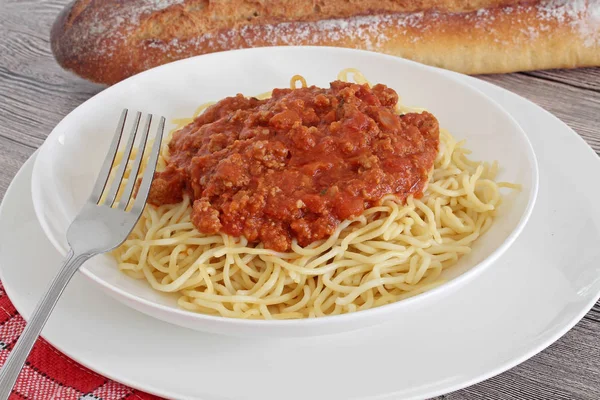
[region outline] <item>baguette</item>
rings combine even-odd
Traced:
[[[240,48],[283,45],[315,45],[348,47],[377,51],[468,74],[500,73],[549,68],[568,68],[600,65],[600,0],[548,0],[529,2],[510,0],[219,0],[132,0],[125,2],[117,0],[76,0],[64,9],[55,22],[51,32],[52,50],[58,62],[65,68],[91,81],[112,84],[144,70],[179,59],[201,54]]]

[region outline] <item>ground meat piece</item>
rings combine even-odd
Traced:
[[[213,207],[207,199],[194,200],[192,211],[192,223],[197,227],[199,231],[209,234],[214,234],[219,232],[222,226],[219,219],[219,211]]]
[[[170,204],[174,204],[182,201],[185,184],[185,175],[174,169],[167,169],[166,171],[160,172],[156,172],[150,189],[149,198],[149,202],[155,205]]]
[[[429,113],[398,115],[395,109],[398,99],[396,92],[384,85],[369,86],[336,81],[327,88],[274,89],[270,99],[260,100],[239,95],[227,98],[210,107],[190,124],[174,134],[169,147],[170,155],[167,170],[156,174],[150,195],[150,203],[157,205],[180,201],[185,192],[193,198],[192,221],[199,231],[209,234],[222,232],[235,236],[244,235],[251,243],[262,242],[266,248],[282,251],[289,250],[293,239],[303,246],[330,236],[342,220],[358,216],[366,208],[378,204],[382,197],[393,193],[403,202],[408,195],[421,196],[438,150],[439,128],[437,120]]]

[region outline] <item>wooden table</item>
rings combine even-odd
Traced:
[[[51,53],[48,36],[52,22],[67,0],[0,0],[0,198],[4,194],[14,175],[31,154],[38,148],[55,125],[74,108],[93,95],[102,90],[102,86],[90,83],[62,70],[55,62]],[[541,353],[520,365],[498,376],[466,389],[440,397],[444,399],[513,399],[517,398],[546,399],[600,399],[600,302],[569,332],[557,342]],[[596,151],[600,152],[600,68],[521,73],[481,77],[485,80],[506,88],[535,102],[562,119],[584,138]]]

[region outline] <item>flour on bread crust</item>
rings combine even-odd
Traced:
[[[110,84],[152,67],[189,56],[239,48],[282,45],[328,45],[374,50],[469,74],[498,73],[526,70],[600,65],[600,0],[547,0],[525,3],[507,0],[418,0],[399,1],[365,0],[357,3],[341,0],[319,1],[299,0],[287,2],[282,0],[257,1],[239,0],[228,1],[184,0],[133,0],[126,2],[111,0],[78,0],[64,10],[52,29],[52,47],[59,64],[92,81]],[[354,5],[354,8],[334,7],[335,2]],[[493,5],[487,8],[473,8],[483,5]],[[236,4],[240,6],[235,10],[229,8]],[[349,12],[361,13],[353,16]]]

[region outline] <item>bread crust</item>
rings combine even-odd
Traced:
[[[113,84],[136,73],[175,60],[201,54],[240,48],[283,45],[315,45],[348,47],[377,51],[468,74],[500,73],[526,70],[600,65],[600,0],[548,0],[525,3],[513,0],[368,0],[359,1],[333,0],[255,0],[210,1],[206,0],[77,0],[66,7],[56,20],[51,33],[52,48],[58,62],[64,67],[87,79],[100,83]]]

